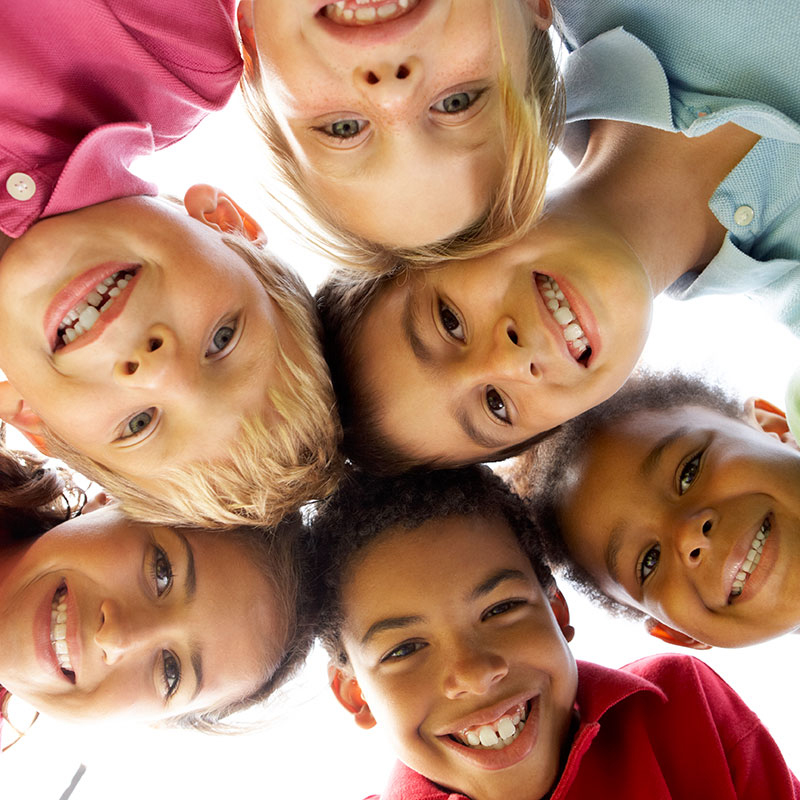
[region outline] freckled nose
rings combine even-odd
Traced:
[[[416,57],[410,57],[405,59],[369,64],[356,68],[353,77],[355,86],[374,103],[386,109],[396,109],[414,95],[422,80],[422,65]]]

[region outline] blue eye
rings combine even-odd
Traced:
[[[163,596],[171,587],[173,579],[173,573],[171,564],[164,550],[154,544],[151,572],[157,595],[159,597]]]
[[[217,355],[227,349],[233,340],[237,329],[237,322],[227,322],[216,330],[212,338],[210,346],[206,353],[207,356]]]
[[[381,660],[381,662],[403,659],[421,650],[428,645],[427,643],[418,641],[413,641],[411,642],[406,642],[399,645],[384,656]]]
[[[169,700],[175,693],[180,683],[181,676],[180,663],[175,655],[167,650],[162,650],[163,674],[163,679],[165,690],[165,699]]]
[[[145,411],[140,412],[131,418],[125,423],[125,427],[121,438],[129,438],[140,434],[150,426],[155,416],[156,408],[150,408]]]
[[[681,495],[685,493],[694,482],[699,472],[702,451],[693,456],[683,467],[680,472],[678,480],[678,493]]]
[[[654,545],[645,552],[637,568],[637,574],[639,579],[639,583],[643,585],[648,578],[655,570],[658,564],[660,557],[660,545]]]

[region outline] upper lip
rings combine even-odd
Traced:
[[[736,539],[725,561],[721,572],[723,599],[721,605],[727,606],[734,581],[744,562],[750,549],[753,540],[763,524],[765,519],[772,515],[768,513],[761,513],[756,522],[752,523],[746,527],[745,531]]]
[[[431,0],[420,0],[417,6],[403,16],[396,19],[369,25],[359,26],[345,26],[334,23],[321,13],[328,3],[321,3],[316,13],[315,18],[325,33],[348,45],[362,45],[368,47],[398,39],[405,35],[421,22],[432,5]]]
[[[485,707],[459,718],[437,730],[435,736],[445,736],[457,733],[481,725],[493,723],[508,713],[512,713],[517,706],[527,704],[533,696],[529,691],[497,701],[493,705]]]

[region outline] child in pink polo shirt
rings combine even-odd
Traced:
[[[318,570],[319,633],[332,658],[329,673],[333,691],[359,727],[382,726],[400,760],[381,800],[526,800],[580,798],[624,800],[682,798],[799,798],[800,783],[787,767],[773,739],[736,693],[702,662],[683,656],[659,656],[638,661],[618,671],[575,661],[568,646],[573,634],[567,606],[539,552],[538,540],[521,501],[486,467],[476,467],[383,480],[354,475],[325,506],[315,524]]]
[[[233,19],[235,0],[161,2],[120,0],[27,0],[3,5],[0,16],[5,42],[0,58],[4,79],[0,97],[0,367],[9,381],[0,384],[0,416],[110,490],[134,513],[152,520],[209,524],[272,523],[307,499],[326,493],[335,474],[337,429],[329,378],[319,350],[312,299],[300,278],[264,248],[264,235],[254,220],[223,192],[202,185],[189,189],[184,209],[155,197],[156,187],[133,176],[127,168],[132,159],[180,140],[210,111],[223,108],[241,75],[242,65]]]

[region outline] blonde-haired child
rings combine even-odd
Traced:
[[[185,209],[154,197],[156,187],[133,176],[126,168],[132,159],[178,140],[191,131],[207,112],[224,106],[242,71],[233,18],[234,0],[213,0],[200,4],[80,0],[67,8],[58,2],[6,4],[0,13],[9,40],[0,57],[8,88],[2,95],[0,177],[5,189],[0,202],[0,366],[9,381],[0,383],[0,416],[109,486],[139,516],[154,520],[207,525],[272,524],[310,498],[325,494],[336,480],[338,430],[329,378],[319,348],[313,302],[303,282],[264,248],[265,236],[255,221],[223,192],[200,184],[186,192]]]
[[[303,228],[303,235],[348,267],[382,272],[401,260],[422,264],[477,255],[514,239],[539,217],[549,156],[560,129],[563,102],[548,30],[553,16],[550,0],[378,0],[324,4],[315,0],[287,3],[277,0],[244,0],[240,6],[240,30],[247,55],[243,86],[249,109],[269,148],[292,207],[306,207],[314,221]]]

